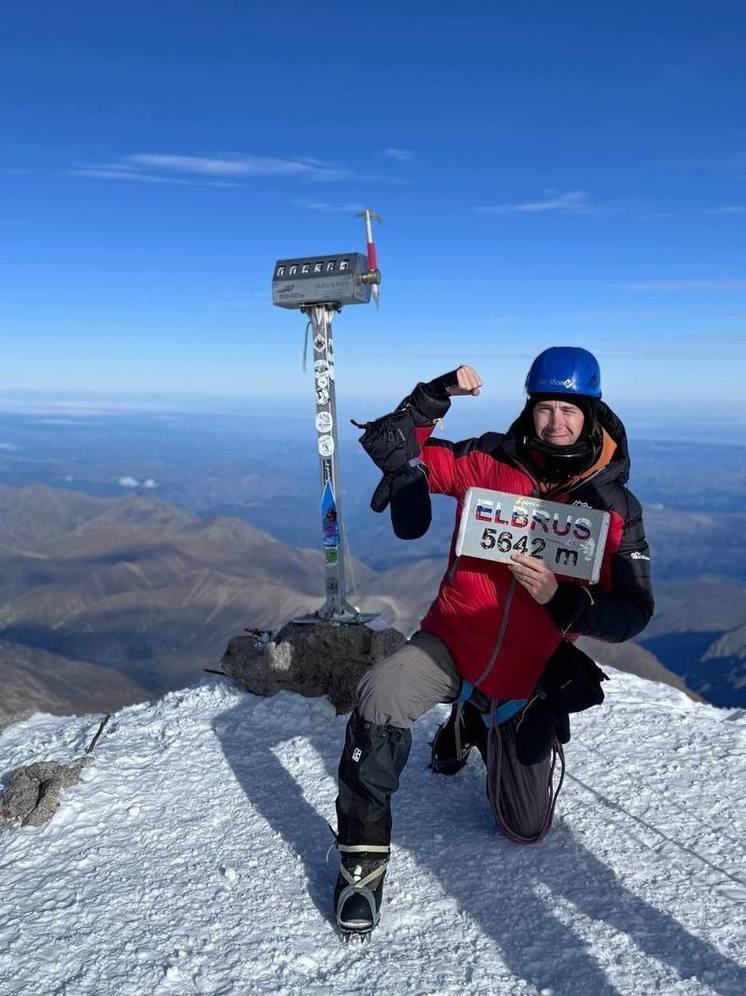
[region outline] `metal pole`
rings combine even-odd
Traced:
[[[326,603],[317,613],[323,618],[342,616],[350,611],[346,596],[339,485],[339,459],[332,329],[332,318],[337,308],[333,305],[319,305],[303,309],[310,319],[313,333],[314,381],[316,409],[315,421],[320,468],[322,527],[326,583]]]

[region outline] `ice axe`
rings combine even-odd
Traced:
[[[355,215],[364,218],[366,233],[368,272],[362,279],[371,284],[372,294],[377,308],[380,301],[380,292],[381,274],[378,266],[376,245],[374,240],[372,224],[373,219],[382,225],[382,220],[379,214],[371,209],[367,208]]]

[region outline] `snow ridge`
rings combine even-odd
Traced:
[[[334,809],[335,773],[345,722],[324,699],[309,700],[289,693],[262,700],[217,677],[115,715],[79,785],[67,791],[51,825],[13,830],[0,837],[0,994],[100,996],[365,993],[469,994],[722,994],[740,996],[746,992],[746,813],[746,714],[698,704],[669,688],[615,672],[603,707],[576,717],[568,753],[568,777],[552,834],[539,846],[524,848],[499,837],[491,821],[478,756],[453,780],[427,771],[429,739],[447,710],[440,706],[417,723],[412,753],[395,806],[395,844],[381,926],[369,946],[349,949],[340,943],[330,919],[336,860],[324,861]],[[68,760],[80,754],[97,728],[97,718],[35,716],[0,733],[0,772],[40,759]]]

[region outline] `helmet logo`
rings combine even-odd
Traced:
[[[574,379],[568,378],[564,380],[560,380],[557,378],[551,378],[549,382],[550,386],[563,387],[568,390],[576,388],[576,384]]]

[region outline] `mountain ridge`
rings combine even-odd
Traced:
[[[142,689],[144,696],[158,694],[194,679],[204,667],[216,666],[230,637],[252,628],[276,630],[292,617],[318,609],[323,601],[325,570],[321,551],[290,547],[240,519],[220,517],[206,519],[147,494],[118,498],[92,498],[75,491],[57,491],[44,486],[16,489],[0,487],[0,520],[19,534],[29,553],[8,555],[7,532],[0,531],[0,550],[6,549],[5,570],[0,581],[0,639],[57,655],[62,660],[79,660],[104,669],[100,674],[120,674]],[[407,635],[415,629],[436,591],[444,568],[441,557],[411,561],[381,573],[359,562],[353,566],[361,596],[350,595],[363,611],[376,612]],[[681,682],[641,649],[629,644],[624,650],[594,649],[602,661],[633,670],[681,688]],[[111,709],[125,703],[124,691],[112,681]],[[42,521],[45,508],[51,520]]]

